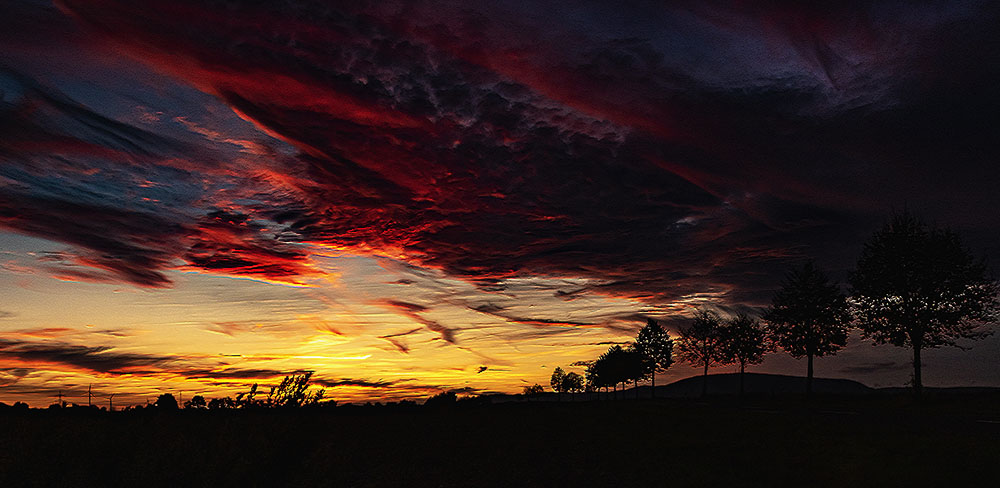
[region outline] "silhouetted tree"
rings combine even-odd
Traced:
[[[722,330],[723,340],[723,350],[724,362],[738,364],[740,368],[740,377],[739,393],[742,397],[745,392],[745,367],[749,364],[758,364],[762,361],[769,348],[767,332],[764,326],[757,320],[745,314],[741,313],[727,321]]]
[[[557,392],[557,400],[561,400],[562,385],[565,375],[564,370],[560,367],[556,367],[553,372],[550,378],[550,385],[553,391]]]
[[[950,230],[928,226],[909,213],[897,214],[864,245],[855,270],[850,276],[853,312],[864,337],[873,339],[876,344],[888,344],[912,348],[913,392],[919,396],[922,389],[921,350],[955,344],[958,339],[980,339],[991,333],[982,326],[996,321],[998,308],[998,288],[996,282],[987,278],[985,261],[974,258],[963,246],[958,235]]]
[[[565,391],[571,393],[571,395],[584,389],[584,377],[575,372],[570,372],[564,376],[561,386],[561,391]]]
[[[522,392],[523,395],[533,395],[543,393],[544,389],[542,385],[538,384],[535,384],[530,386],[524,386]]]
[[[625,361],[626,352],[624,348],[619,345],[614,345],[605,353],[604,360],[605,366],[604,378],[612,385],[617,399],[618,384],[622,384],[622,390],[624,396],[624,383],[628,378],[626,359]]]
[[[208,402],[208,409],[213,410],[219,410],[232,409],[237,408],[237,402],[229,397],[224,397],[220,398],[214,398]]]
[[[457,401],[457,396],[455,392],[451,391],[446,391],[435,395],[429,398],[425,401],[424,405],[428,407],[446,407],[454,405]]]
[[[723,339],[721,332],[722,325],[720,317],[715,312],[707,310],[700,310],[695,313],[694,319],[690,326],[680,331],[680,336],[677,341],[679,357],[683,360],[693,365],[699,365],[703,367],[702,397],[707,394],[707,378],[708,370],[711,365],[724,360]]]
[[[262,406],[262,402],[255,398],[258,392],[258,383],[254,383],[249,391],[238,393],[234,402],[237,408],[246,409]]]
[[[774,343],[795,358],[807,357],[807,394],[812,394],[813,358],[832,355],[845,346],[850,325],[850,315],[845,296],[836,284],[831,283],[825,274],[815,268],[813,262],[806,262],[802,268],[793,270],[787,274],[780,290],[774,295],[771,307],[762,315],[768,326],[768,333]]]
[[[598,391],[598,397],[600,400],[600,389],[603,388],[606,390],[608,385],[600,375],[601,371],[604,366],[600,358],[587,365],[584,376],[585,380],[585,389],[588,391]]]
[[[293,408],[316,404],[322,400],[325,394],[325,390],[321,389],[311,392],[307,391],[313,372],[305,372],[303,373],[290,375],[283,378],[279,385],[271,388],[265,401],[265,406],[272,408]]]
[[[200,395],[195,395],[188,401],[184,403],[184,409],[206,409],[207,405],[206,401],[204,397]]]
[[[160,394],[154,404],[157,409],[161,410],[170,411],[174,411],[178,410],[178,404],[174,396],[170,393]]]
[[[655,399],[655,373],[666,371],[673,362],[672,356],[673,342],[666,330],[661,327],[658,322],[652,319],[647,319],[647,324],[638,333],[633,347],[643,357],[643,372],[651,379],[652,394]]]
[[[630,345],[623,349],[623,353],[621,359],[624,376],[623,380],[633,382],[636,397],[638,400],[638,382],[645,379],[652,373],[652,369],[648,367],[648,359],[633,346],[635,345]]]

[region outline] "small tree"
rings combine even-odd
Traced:
[[[584,377],[575,372],[570,372],[564,376],[561,386],[562,391],[570,392],[571,395],[584,389]]]
[[[725,326],[722,330],[723,340],[723,354],[726,363],[737,363],[740,368],[740,378],[739,393],[742,397],[745,392],[745,367],[749,364],[759,364],[769,350],[766,330],[759,321],[745,314],[741,313],[727,321]]]
[[[530,386],[524,386],[522,392],[523,395],[532,395],[539,394],[544,392],[544,388],[539,384],[535,384]]]
[[[237,408],[238,404],[232,398],[227,396],[227,397],[218,398],[214,398],[208,402],[207,409],[214,410],[227,410]]]
[[[552,387],[553,391],[557,392],[557,400],[562,400],[560,395],[563,390],[562,384],[565,377],[565,371],[560,367],[556,367],[553,372],[550,379],[550,386]]]
[[[963,246],[958,235],[950,230],[930,227],[907,212],[895,216],[865,244],[854,272],[850,276],[853,312],[864,337],[873,339],[876,344],[888,344],[912,348],[913,390],[918,397],[922,391],[921,350],[947,345],[957,345],[957,339],[980,339],[990,334],[983,326],[996,321],[998,306],[998,284],[987,278],[985,262],[974,258]]]
[[[184,403],[184,409],[207,409],[207,404],[205,398],[201,395],[195,395],[188,401]]]
[[[672,356],[673,342],[666,330],[661,327],[658,322],[652,319],[647,319],[647,324],[638,333],[634,345],[635,350],[642,356],[644,373],[651,379],[652,395],[655,399],[655,373],[666,371],[673,362]]]
[[[321,389],[311,392],[307,392],[313,372],[307,372],[285,376],[279,384],[271,388],[265,401],[264,402],[265,406],[272,408],[294,408],[302,406],[313,405],[319,403],[323,398],[325,394],[325,390]]]
[[[168,411],[174,411],[178,410],[178,404],[174,396],[170,393],[160,394],[154,404],[157,409]]]
[[[602,370],[606,370],[606,364],[602,361],[603,355],[596,360],[592,362],[586,367],[585,374],[586,389],[589,391],[598,391],[598,399],[600,399],[600,388],[604,388],[606,390],[609,383],[602,376]]]
[[[723,339],[721,335],[721,320],[717,313],[707,310],[700,310],[695,313],[694,320],[690,326],[685,329],[681,330],[677,343],[680,358],[693,365],[699,365],[703,367],[702,397],[707,394],[707,374],[710,366],[724,360]]]
[[[794,270],[787,275],[781,288],[772,299],[772,305],[762,316],[768,325],[768,332],[774,343],[795,358],[807,357],[807,394],[812,394],[813,358],[832,355],[845,346],[850,325],[850,315],[846,299],[836,284],[830,283],[829,279],[810,262],[806,262],[801,269]]]
[[[623,381],[632,381],[635,390],[636,398],[638,400],[638,382],[647,378],[652,372],[652,368],[649,367],[648,359],[633,346],[635,345],[631,345],[623,349],[623,353],[621,359],[623,371]]]

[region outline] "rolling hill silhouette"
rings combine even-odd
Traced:
[[[745,394],[750,395],[780,395],[806,393],[806,377],[757,373],[745,373]],[[817,394],[856,395],[866,395],[879,391],[854,380],[827,378],[813,378],[813,392]],[[701,396],[702,376],[692,376],[669,384],[656,386],[656,398],[696,398]],[[736,395],[739,391],[739,373],[734,373],[708,375],[708,395]],[[575,401],[598,400],[598,392],[572,394],[564,393],[560,398],[564,401]],[[530,399],[536,401],[557,401],[557,393],[547,392],[542,394],[532,395]],[[493,400],[494,404],[524,399],[517,395],[498,395]],[[631,387],[617,393],[619,398],[636,398],[636,389]],[[638,397],[643,398],[651,398],[650,385],[638,386]],[[600,392],[600,398],[607,398],[607,394]]]
[[[756,373],[745,373],[745,393],[750,394],[776,394],[803,393],[806,389],[806,377]],[[820,394],[869,394],[876,391],[859,382],[847,379],[813,378],[813,392]],[[702,376],[693,376],[656,388],[656,397],[671,398],[687,398],[701,396]],[[708,375],[708,395],[729,395],[739,393],[739,373]],[[640,396],[644,393],[649,396],[649,386],[640,386]]]

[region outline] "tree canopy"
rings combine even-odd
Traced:
[[[651,379],[654,397],[655,395],[655,373],[666,371],[672,365],[673,342],[666,330],[662,328],[656,320],[649,318],[646,324],[638,333],[633,347],[642,357],[642,374]]]
[[[764,358],[770,347],[768,336],[765,327],[756,319],[744,313],[740,313],[726,321],[725,325],[722,330],[723,340],[723,363],[737,363],[740,367],[740,395],[744,393],[744,386],[745,366],[751,364],[759,364]]]
[[[807,357],[807,392],[811,392],[813,373],[813,358],[834,354],[846,345],[848,333],[851,326],[851,317],[846,298],[838,286],[834,283],[810,261],[787,274],[781,288],[773,297],[771,306],[762,316],[768,325],[768,332],[775,344],[795,358]]]
[[[693,322],[688,327],[681,330],[677,342],[679,357],[683,360],[693,365],[699,365],[703,367],[703,376],[702,395],[707,394],[707,380],[708,368],[725,360],[721,319],[717,313],[709,310],[700,310],[695,313]]]
[[[876,343],[913,348],[913,388],[918,395],[922,387],[920,356],[921,349],[957,344],[958,339],[978,339],[990,334],[985,325],[996,321],[998,308],[998,290],[996,282],[988,278],[985,262],[975,258],[964,248],[958,235],[951,230],[929,226],[907,212],[895,215],[865,243],[855,271],[850,274],[852,310],[864,337],[872,339]]]

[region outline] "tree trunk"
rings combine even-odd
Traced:
[[[739,396],[742,398],[745,392],[745,383],[744,379],[745,375],[745,363],[741,362],[740,367],[740,385]]]
[[[701,397],[705,397],[707,394],[707,377],[709,365],[709,361],[705,361],[704,363],[702,391]]]
[[[922,393],[921,361],[921,348],[922,344],[918,341],[914,342],[913,351],[913,392],[915,396],[919,398]]]
[[[808,358],[806,390],[807,396],[811,396],[812,394],[813,368],[813,355],[808,353],[807,358]]]
[[[656,394],[655,385],[655,377],[656,371],[654,370],[651,376],[651,398],[655,399],[655,392]]]

